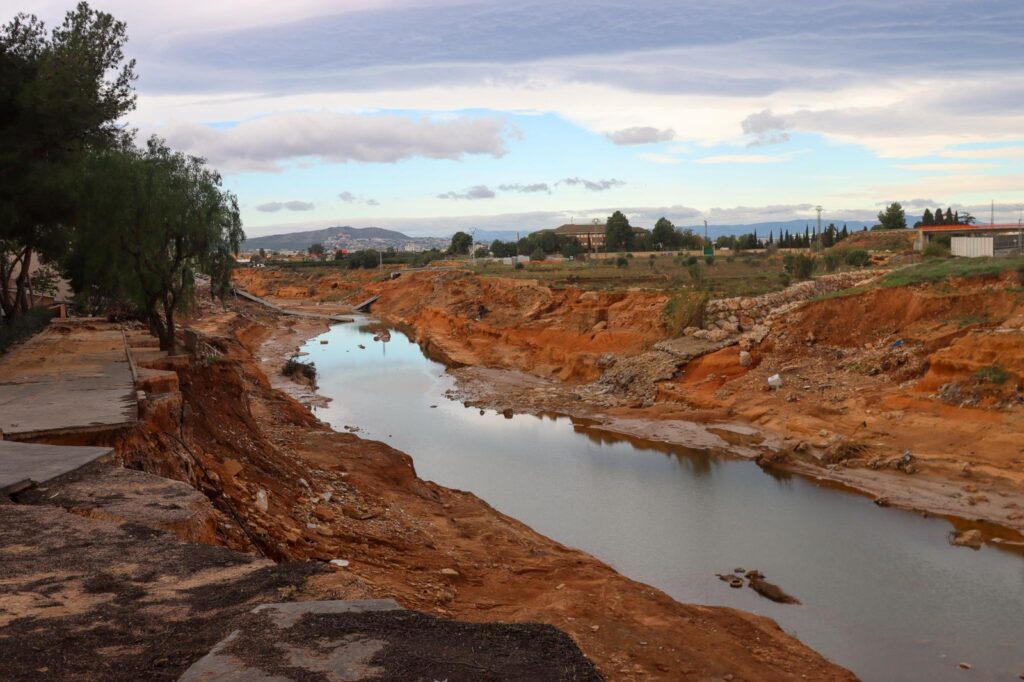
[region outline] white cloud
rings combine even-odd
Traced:
[[[576,177],[562,179],[555,184],[560,185],[581,186],[590,191],[600,192],[619,187],[624,186],[628,183],[618,179],[614,179],[590,180]]]
[[[208,158],[214,166],[232,170],[280,171],[284,162],[313,158],[335,162],[355,161],[385,163],[415,157],[442,159],[458,159],[474,154],[499,157],[507,153],[504,138],[505,122],[495,118],[456,116],[443,121],[434,121],[427,118],[414,119],[396,115],[365,115],[325,111],[280,113],[249,120],[230,128],[214,127],[193,123],[174,123],[156,131],[177,149]]]
[[[548,183],[541,182],[539,183],[524,184],[518,183],[500,185],[499,189],[503,191],[525,193],[538,193],[542,192],[546,193],[550,193],[551,189]]]
[[[649,126],[635,126],[608,133],[605,136],[617,145],[642,145],[670,141],[676,138],[675,131],[671,129],[660,130],[657,128]]]
[[[776,155],[756,154],[730,154],[714,155],[694,160],[696,164],[772,164],[788,162],[796,155],[793,151],[789,153]]]
[[[469,188],[461,192],[450,191],[437,195],[437,198],[449,200],[469,200],[492,199],[496,196],[495,192],[488,187],[483,185],[478,185]]]
[[[377,206],[380,204],[377,200],[370,198],[365,198],[348,191],[342,191],[336,196],[347,204],[351,204],[360,203],[371,206]]]
[[[256,206],[256,211],[268,213],[277,212],[282,210],[295,211],[307,211],[315,209],[314,203],[295,200],[283,202],[269,202]]]
[[[636,155],[638,159],[659,164],[678,164],[681,160],[677,157],[670,154],[650,152],[652,153],[641,153]]]

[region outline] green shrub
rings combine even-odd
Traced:
[[[999,365],[990,365],[977,370],[975,375],[979,380],[998,385],[1004,384],[1010,377],[1009,373]]]
[[[817,259],[812,255],[804,253],[793,254],[788,252],[784,257],[784,267],[786,272],[792,276],[800,280],[807,280],[811,278],[814,268]]]
[[[784,272],[779,274],[779,280],[783,287],[788,287],[791,282],[791,276],[787,273]]]
[[[691,266],[697,263],[698,263],[699,259],[696,255],[691,255],[686,258],[686,265]]]
[[[714,265],[715,259],[716,258],[712,255],[706,255],[705,257],[704,255],[704,260],[707,265],[710,266]]]
[[[615,263],[616,267],[621,268],[628,267],[629,261],[626,257],[620,256],[616,258]]]
[[[925,258],[947,258],[951,256],[950,248],[937,241],[930,241],[924,248],[922,253]]]
[[[635,256],[631,253],[626,253],[626,258],[632,259]]]
[[[853,249],[845,253],[845,260],[846,264],[855,267],[863,267],[869,264],[871,260],[870,255],[867,250],[861,249]]]
[[[690,277],[694,287],[698,289],[704,289],[705,275],[704,268],[699,263],[695,262],[687,268]]]
[[[823,255],[823,260],[826,270],[831,273],[835,271],[844,259],[841,252],[833,250],[828,250]]]
[[[517,260],[514,265],[514,269],[516,270],[520,270],[524,269],[524,264],[521,262]]]
[[[530,258],[531,262],[538,262],[542,261],[546,259],[546,255],[542,249],[538,247],[531,253]]]
[[[47,308],[32,308],[26,313],[17,316],[11,321],[0,321],[0,352],[4,352],[16,343],[32,336],[45,328],[55,314]]]
[[[737,258],[733,255],[729,255],[728,257],[727,255],[726,261],[727,263],[731,263],[735,262],[735,258]]]
[[[675,295],[667,302],[663,311],[663,323],[671,336],[678,336],[688,327],[703,327],[707,295],[690,292],[680,292]]]

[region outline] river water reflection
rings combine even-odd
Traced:
[[[443,397],[454,381],[400,332],[383,344],[357,323],[337,325],[302,348],[317,367],[320,392],[334,401],[316,413],[336,429],[357,425],[363,437],[381,440],[411,455],[420,477],[474,493],[499,509],[564,544],[584,549],[634,579],[656,586],[680,601],[735,607],[768,616],[813,648],[868,680],[1001,679],[1016,679],[1024,670],[1024,557],[988,546],[977,552],[948,545],[948,521],[873,505],[869,499],[797,477],[769,476],[752,463],[661,444],[629,441],[558,418],[480,413]],[[748,589],[734,590],[714,576],[738,567],[757,568],[803,603],[799,606],[773,604]],[[973,665],[969,674],[957,667],[961,660]]]

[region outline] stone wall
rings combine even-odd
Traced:
[[[788,311],[809,299],[828,293],[854,287],[879,275],[882,271],[872,270],[864,270],[820,276],[816,279],[798,283],[783,290],[754,297],[740,297],[710,300],[705,309],[703,329],[692,327],[684,331],[686,335],[713,340],[718,340],[746,332],[766,332],[770,318]]]

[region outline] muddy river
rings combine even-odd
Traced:
[[[634,579],[656,586],[680,601],[734,607],[769,616],[808,645],[867,680],[1016,679],[1024,670],[1024,556],[988,545],[978,551],[948,545],[949,521],[874,505],[870,499],[798,477],[768,475],[751,462],[657,443],[630,441],[572,423],[570,419],[517,415],[509,420],[491,410],[484,414],[443,397],[454,381],[402,334],[394,333],[389,343],[377,342],[357,323],[337,325],[302,348],[317,365],[320,393],[334,400],[316,414],[337,429],[355,425],[363,437],[380,440],[412,455],[420,477],[474,493],[499,509],[564,544],[584,549]],[[746,587],[734,590],[715,576],[739,567],[759,569],[803,604],[783,605],[768,601]],[[958,668],[960,661],[972,665],[970,672]]]

